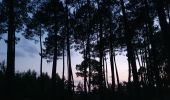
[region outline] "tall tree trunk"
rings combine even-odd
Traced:
[[[42,76],[42,60],[43,62],[42,53],[42,37],[41,28],[40,30],[40,37],[39,35],[40,43],[40,83],[41,81],[40,85],[41,95],[43,98],[44,88],[43,84],[44,84]]]
[[[88,61],[89,63],[88,62],[89,70],[89,83],[88,88],[90,94],[91,91],[91,78],[92,74],[91,67],[91,59],[89,55]]]
[[[64,98],[65,95],[64,95],[65,81],[65,37],[63,40],[63,46],[62,50],[63,48],[62,52],[63,60],[63,65],[62,78],[62,87],[63,91],[62,96],[63,94],[63,100]]]
[[[7,82],[6,86],[7,84],[7,88],[6,90],[9,95],[10,98],[10,95],[12,99],[13,91],[14,93],[13,89],[15,69],[15,23],[14,8],[14,0],[8,0],[7,2],[8,18],[8,34],[7,49],[7,65],[6,74]]]
[[[100,62],[99,73],[99,90],[101,98],[102,100],[103,96],[103,88],[104,90],[103,83],[103,70],[102,66],[103,56],[103,52],[102,41],[103,41],[102,37],[102,33],[100,33],[100,43],[99,56],[100,61],[98,62]],[[101,28],[101,27],[100,26],[100,28]]]
[[[114,58],[113,56],[115,67],[117,80],[118,89],[120,84],[119,80],[119,76],[117,67],[116,60],[115,56],[116,58],[115,54],[114,52]]]
[[[63,59],[63,67],[62,78],[64,84],[64,80],[65,76],[64,78],[65,68],[65,41],[64,43],[63,46],[64,44],[62,53]]]
[[[75,87],[72,86],[73,82],[72,84],[73,77],[72,74],[73,76],[72,72],[71,61],[70,46],[70,37],[69,26],[69,22],[68,24],[69,16],[68,18],[69,14],[68,6],[67,2],[68,4],[68,0],[66,0],[65,5],[66,3],[66,26],[65,24],[66,28],[66,38],[67,52],[67,56],[68,70],[68,85],[69,99],[72,100],[73,98],[72,99],[73,92],[72,94],[73,91],[71,90]]]
[[[133,35],[131,30],[129,29],[127,17],[125,10],[124,1],[122,0],[120,0],[121,4],[122,11],[124,23],[125,35],[126,39],[127,51],[127,55],[129,60],[127,60],[131,62],[129,62],[131,65],[133,77],[133,79],[135,90],[137,90],[138,86],[138,75],[137,70],[136,61],[134,53],[134,49],[132,45],[132,41]]]
[[[150,51],[148,48],[147,43],[148,45],[147,41],[148,41],[146,37],[144,39],[144,46],[145,44],[144,51],[145,60],[147,71],[146,75],[147,73],[148,82],[150,84],[148,84],[151,88],[154,84],[153,76],[152,72],[151,67],[151,62],[149,57],[147,56],[151,54],[149,53]]]
[[[113,59],[114,61],[113,56],[113,38],[112,25],[112,16],[109,16],[110,24],[110,28],[109,32],[110,30],[109,35],[110,33],[109,42],[109,46],[110,52],[109,50],[110,57],[110,61],[111,73],[112,81],[112,85],[111,85],[113,93],[115,92],[115,79],[114,68],[114,64]]]
[[[170,44],[169,36],[170,28],[169,30],[169,25],[166,19],[167,19],[166,16],[164,9],[164,5],[162,0],[156,0],[155,3],[156,8],[159,20],[159,22],[161,29],[164,43],[165,47],[166,56],[168,61],[167,63],[168,67],[167,65],[167,71],[166,69],[168,76],[168,80],[170,84],[170,54],[169,49],[170,47],[169,42]]]
[[[139,57],[138,51],[136,50],[135,49],[135,53],[137,60],[137,61],[139,65],[139,67],[142,67],[141,61]]]
[[[106,72],[106,85],[108,88],[109,83],[108,82],[108,71],[107,62],[107,58],[105,56],[104,60],[105,60]]]
[[[57,27],[57,20],[53,20],[55,21],[54,26],[54,36],[55,38],[54,43],[55,41],[54,46],[54,54],[53,58],[52,73],[52,98],[54,99],[56,95],[56,74],[57,62],[58,50],[57,52],[58,48],[58,45],[57,36],[58,38],[57,34],[58,36],[57,32],[58,34]],[[55,0],[53,0],[50,2],[54,5],[51,6],[53,6],[53,10],[54,18],[57,19],[57,12],[55,8],[57,5],[55,5],[59,2]]]
[[[146,33],[148,33],[148,37],[150,41],[151,47],[151,56],[150,54],[151,58],[152,59],[154,59],[152,61],[153,69],[152,69],[154,73],[156,79],[156,83],[159,88],[161,84],[160,83],[161,80],[159,74],[159,69],[157,64],[156,63],[156,48],[154,40],[153,30],[152,25],[153,24],[151,19],[149,15],[149,13],[148,9],[149,11],[148,2],[147,0],[144,0],[145,8],[145,10],[146,14],[145,14],[147,18],[146,17],[147,21],[146,19],[147,26],[146,24],[148,32]]]
[[[99,65],[100,65],[98,74],[99,76],[99,89],[100,99],[103,100],[103,89],[104,91],[103,82],[103,70],[102,66],[103,58],[103,48],[104,50],[103,43],[103,31],[102,26],[103,24],[102,19],[103,21],[102,16],[100,10],[101,12],[101,3],[100,5],[99,1],[97,1],[98,9],[98,19],[100,19],[99,28]]]
[[[87,53],[85,48],[85,44],[84,47],[84,67],[83,65],[84,71],[83,70],[84,78],[84,91],[86,95],[87,93],[87,75],[86,77],[87,71]]]
[[[115,88],[115,79],[114,68],[113,55],[113,47],[111,42],[110,45],[110,64],[111,68],[112,80],[112,90],[114,94]]]
[[[87,40],[86,44],[87,42],[86,47],[86,60],[87,60],[86,64],[89,68],[89,80],[88,89],[90,93],[91,89],[91,70],[90,57],[90,31],[88,27],[87,36]],[[88,17],[89,17],[89,16],[88,15]],[[88,24],[88,26],[89,26],[89,25]],[[87,70],[87,67],[86,68]]]
[[[56,74],[57,60],[57,47],[55,46],[54,54],[53,59],[52,72],[52,87],[53,89],[51,90],[55,90],[53,91],[55,94],[56,89],[55,91],[56,86]]]
[[[103,63],[103,34],[102,29],[102,25],[100,22],[100,27],[99,31],[100,29],[99,36],[99,61],[100,65],[99,70],[99,90],[101,98],[102,100],[103,96],[103,88],[104,90],[103,83],[103,69],[102,65],[103,67],[102,61]]]
[[[131,69],[131,65],[129,59],[128,60],[128,83],[132,82],[131,81],[131,71],[132,73]]]
[[[88,89],[90,93],[91,91],[91,75],[92,77],[91,73],[92,74],[91,70],[91,66],[90,53],[90,37],[91,31],[90,27],[91,29],[90,24],[90,13],[88,13],[87,18],[88,18],[87,31],[87,43],[86,47],[87,61],[87,65],[89,68],[89,80]],[[90,0],[87,0],[87,4],[89,7],[87,8],[88,12],[90,12],[90,8],[89,10],[90,5]]]
[[[67,52],[68,66],[68,87],[69,95],[72,96],[72,73],[71,62],[70,49],[69,35],[69,33],[67,33]]]
[[[102,61],[103,65],[102,63],[103,71],[103,85],[105,89],[106,87],[106,80],[105,69],[105,65],[104,61],[105,63],[104,57],[103,55],[103,63]]]
[[[13,0],[8,0],[8,34],[7,49],[7,67],[6,74],[9,79],[12,79],[14,77],[15,65],[15,49],[14,51],[15,47],[15,30],[14,19],[15,21],[14,16],[14,7]]]
[[[42,59],[43,61],[42,54],[42,37],[41,28],[40,30],[40,38],[39,36],[40,40],[40,58],[41,56],[40,61],[40,77],[42,77]]]

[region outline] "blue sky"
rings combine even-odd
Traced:
[[[37,43],[33,42],[35,41],[28,40],[22,37],[23,36],[17,36],[20,37],[20,41],[17,43],[16,48],[16,59],[15,64],[16,68],[15,71],[18,72],[18,71],[21,72],[29,70],[29,69],[34,70],[38,73],[39,73],[40,65],[39,47],[39,42]],[[121,81],[126,81],[128,77],[128,68],[127,59],[125,55],[124,57],[125,53],[124,55],[120,55],[116,56],[117,66],[118,64],[118,69],[120,80]],[[82,55],[81,55],[73,50],[71,50],[72,63],[72,67],[74,75],[75,81],[77,82],[81,80],[81,78],[77,78],[75,74],[76,70],[75,69],[76,64],[80,64],[83,59],[82,60]],[[4,40],[0,40],[0,61],[5,60],[6,60],[6,54],[7,46]],[[51,63],[47,63],[45,59],[43,61],[43,72],[47,72],[50,76],[51,75],[52,65]],[[57,66],[57,74],[58,72],[60,76],[62,72],[62,60],[59,60]],[[111,80],[110,67],[110,63],[108,59],[108,66],[109,80]],[[3,38],[6,39],[6,35],[3,35]],[[64,72],[67,72],[67,68],[66,71]]]

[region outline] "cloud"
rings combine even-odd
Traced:
[[[38,55],[38,51],[36,45],[37,44],[34,44],[30,41],[23,38],[22,38],[21,42],[20,40],[19,49],[20,49],[24,52],[27,53],[25,54],[32,58],[32,57],[36,57],[34,56]]]
[[[26,56],[24,52],[16,50],[15,55],[17,57],[25,57]],[[0,55],[4,57],[7,56],[7,53],[3,52],[0,52]]]
[[[16,51],[15,56],[18,57],[26,57],[25,53],[21,51]]]
[[[27,52],[30,57],[33,57],[38,54],[38,51],[35,46],[31,45],[27,45],[23,47],[22,47],[25,52]]]

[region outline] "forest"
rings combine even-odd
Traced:
[[[7,40],[5,40],[7,47],[7,55],[5,61],[0,62],[0,99],[3,100],[170,100],[170,43],[169,35],[170,29],[170,0],[0,0],[0,40],[3,40],[3,35],[7,34]],[[26,72],[17,72],[15,71],[16,44],[20,42],[20,38],[15,34],[19,34],[29,41],[38,41],[40,50],[39,51],[40,61],[39,72],[29,70]],[[116,60],[117,53],[126,53],[128,65],[128,80],[125,82],[121,82],[118,68]],[[77,51],[83,56],[83,61],[76,65],[76,72],[73,71],[71,50]],[[43,72],[43,60],[52,63],[52,67],[51,76]],[[74,73],[83,79],[82,83],[75,84]],[[57,73],[57,67],[62,67],[62,76]],[[111,83],[109,82],[108,71],[111,71]],[[62,62],[63,66],[57,66],[59,58]],[[107,70],[109,66],[111,70]],[[0,49],[4,49],[1,46]]]

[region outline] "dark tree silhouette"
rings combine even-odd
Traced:
[[[31,3],[32,7],[32,12],[31,10],[32,17],[30,21],[29,21],[27,25],[27,29],[24,31],[27,31],[23,33],[24,37],[27,39],[38,41],[37,40],[40,42],[40,58],[41,56],[40,61],[40,77],[42,74],[42,70],[43,64],[42,66],[43,61],[43,57],[42,55],[43,51],[42,36],[43,36],[45,32],[43,23],[42,19],[43,21],[44,16],[42,16],[41,11],[38,10],[41,8],[42,2],[43,1],[39,2],[35,0],[35,1]]]
[[[169,61],[170,63],[170,54],[168,50],[170,49],[168,49],[169,47],[169,37],[168,32],[169,34],[169,24],[166,19],[167,18],[165,13],[164,6],[164,2],[166,1],[162,2],[161,0],[157,0],[153,3],[155,3],[155,7],[158,15],[159,21],[159,22],[161,29],[162,35],[164,40],[162,41],[164,41],[166,56],[167,54],[167,65],[168,63],[167,68],[168,80],[170,80],[169,75],[170,77],[169,73],[170,73]]]
[[[130,31],[131,29],[129,27],[128,21],[125,9],[124,2],[123,0],[120,0],[121,8],[122,8],[123,18],[124,24],[125,34],[127,49],[127,53],[129,64],[132,66],[128,66],[132,68],[133,77],[134,85],[137,89],[138,86],[138,77],[137,72],[136,61],[134,53],[134,50],[132,45],[132,41],[133,35],[132,31]]]
[[[16,0],[2,0],[1,2],[2,6],[1,11],[1,15],[3,15],[2,19],[4,19],[2,25],[5,27],[1,28],[5,31],[4,32],[8,33],[7,46],[7,69],[6,71],[7,85],[8,83],[7,87],[8,89],[6,90],[11,89],[7,92],[12,92],[8,94],[12,95],[14,91],[12,88],[15,70],[15,44],[17,39],[15,35],[15,32],[20,32],[24,29],[23,27],[25,23],[27,23],[29,18],[28,13],[30,9],[29,4],[30,1],[28,0],[20,0],[20,2]]]
[[[84,2],[82,1],[79,5],[81,6],[76,9],[78,9],[75,16],[76,19],[75,32],[74,36],[76,45],[76,50],[79,50],[84,49],[79,53],[82,53],[85,61],[86,66],[83,67],[85,67],[84,70],[84,74],[86,74],[87,74],[87,69],[89,69],[89,77],[88,77],[85,75],[84,76],[84,90],[86,94],[87,92],[87,78],[88,78],[89,78],[89,82],[88,89],[90,93],[91,89],[91,71],[90,73],[91,67],[87,64],[91,64],[90,63],[88,59],[90,59],[91,55],[90,56],[91,49],[90,49],[92,37],[93,36],[92,32],[93,30],[92,21],[91,23],[94,13],[95,9],[92,3],[88,0]]]
[[[98,84],[99,78],[98,74],[99,72],[99,62],[98,61],[94,59],[90,59],[90,63],[89,61],[90,64],[87,64],[91,66],[91,83],[93,87],[93,89],[98,88],[99,88],[99,82]],[[85,66],[89,67],[86,65],[86,61],[84,60],[80,65],[76,65],[76,68],[77,72],[76,73],[77,77],[84,77],[84,75],[89,76],[88,72],[89,74],[89,71],[87,71],[86,75],[84,72],[84,66]]]
[[[64,99],[69,100],[109,100],[113,99],[118,100],[134,100],[138,99],[143,100],[169,100],[170,86],[170,68],[169,64],[170,60],[169,45],[169,40],[170,4],[169,0],[89,0],[21,0],[0,0],[0,39],[4,40],[7,44],[7,55],[6,59],[7,63],[3,62],[0,63],[0,99],[9,100],[13,99],[22,100],[35,100],[39,99],[46,100]],[[25,38],[30,40],[39,41],[40,53],[40,76],[34,71],[29,70],[26,72],[15,72],[15,46],[19,39],[16,33],[24,35]],[[122,81],[118,71],[124,66],[118,66],[117,58],[119,55],[123,55],[127,58],[128,66],[128,80]],[[44,59],[53,64],[52,65],[51,77],[42,72],[42,60]],[[82,62],[72,62],[72,50],[78,51],[83,60]],[[61,77],[57,74],[59,65],[58,62],[62,57],[62,68]],[[74,73],[79,77],[83,78],[80,82],[77,78],[73,79]],[[74,72],[72,65],[76,63],[76,72]],[[2,34],[7,33],[7,36]]]
[[[74,86],[73,73],[72,73],[71,58],[70,47],[71,43],[70,42],[71,32],[74,32],[71,30],[73,25],[72,24],[73,18],[71,16],[70,10],[68,6],[69,6],[71,2],[70,2],[67,0],[65,0],[64,5],[65,3],[65,8],[64,6],[65,12],[64,23],[64,27],[66,34],[66,41],[67,55],[67,59],[68,73],[68,93],[70,94],[68,94],[71,100],[73,99],[72,96],[73,98]]]

